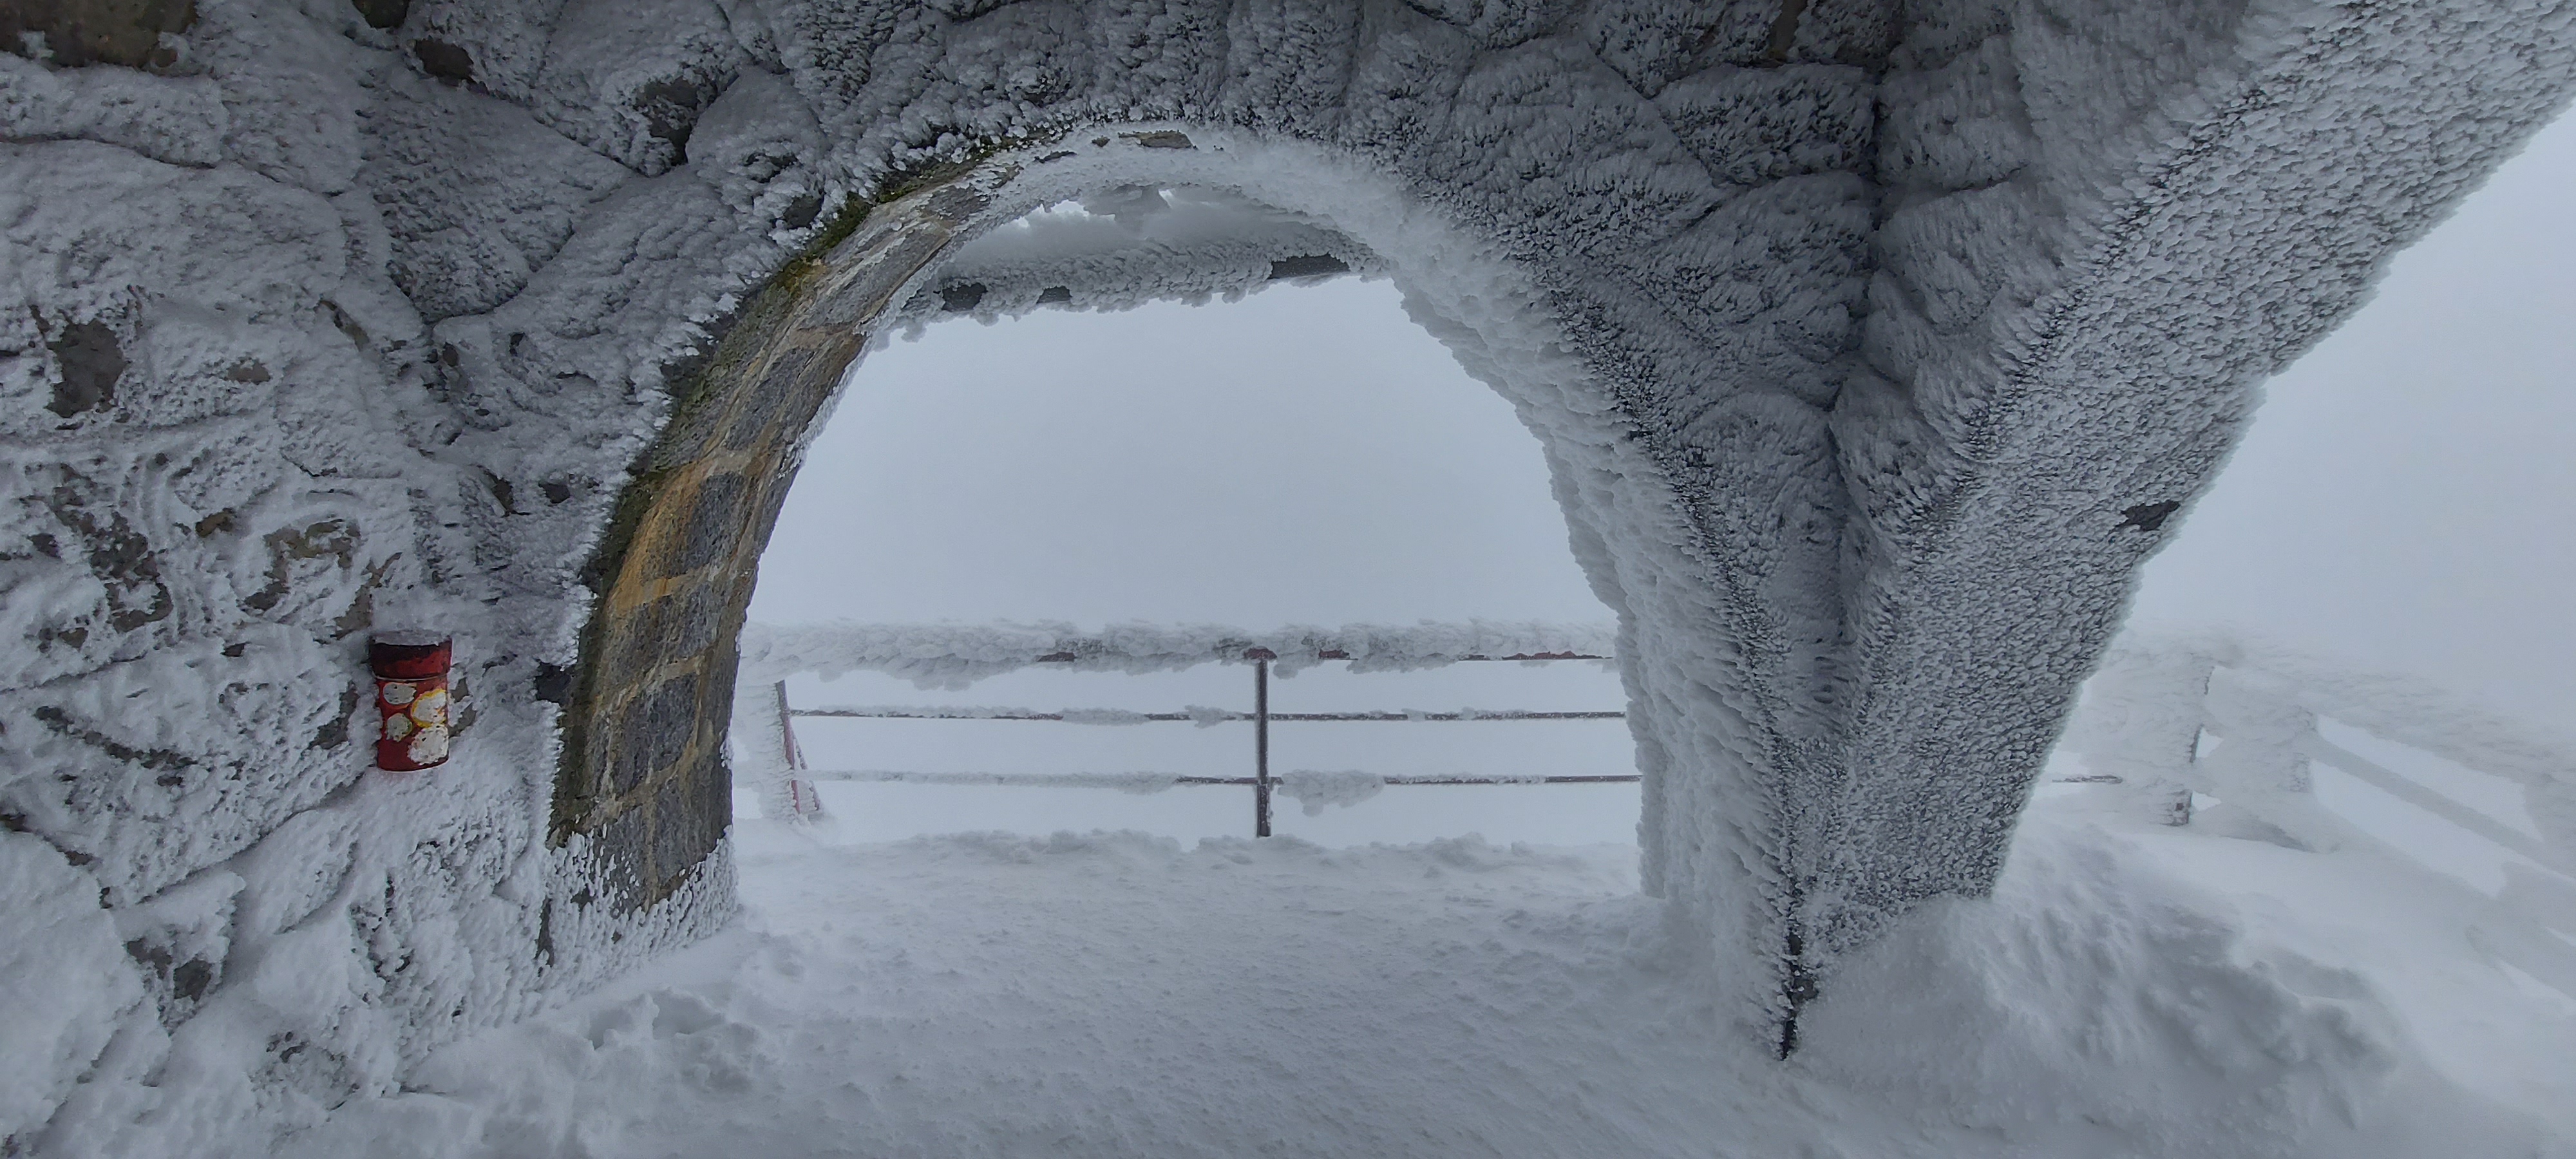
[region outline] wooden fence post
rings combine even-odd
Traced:
[[[786,680],[779,680],[774,687],[779,726],[781,763],[786,770],[787,805],[790,818],[797,820],[819,820],[824,812],[813,782],[795,774],[809,767],[794,734]]]
[[[2158,823],[2181,827],[2191,821],[2194,768],[2205,719],[2213,662],[2185,646],[2151,644],[2115,646],[2105,657],[2088,690],[2087,712],[2079,714],[2067,738],[2093,771],[2117,779],[2130,808]]]

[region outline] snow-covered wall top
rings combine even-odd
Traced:
[[[0,946],[12,1047],[0,1073],[0,1147],[68,1154],[206,1153],[205,1133],[391,1087],[409,1059],[708,928],[727,912],[721,738],[748,564],[843,365],[888,329],[928,318],[1231,293],[1344,268],[1396,278],[1414,315],[1511,400],[1545,444],[1579,560],[1617,613],[1646,790],[1647,881],[1702,931],[1751,1021],[1784,1034],[1837,957],[1923,897],[1990,884],[2033,773],[2145,558],[2230,445],[2262,379],[2353,307],[2383,260],[2558,108],[2572,69],[2567,5],[2456,0],[2410,4],[1557,0],[66,0],[1,10],[0,192],[0,618],[0,907],[41,936]],[[369,774],[357,693],[368,631],[418,625],[458,637],[458,757],[425,777]],[[1071,200],[1088,216],[1007,223]]]
[[[872,671],[908,679],[923,687],[961,688],[982,679],[1045,662],[1074,670],[1140,673],[1181,670],[1202,664],[1271,661],[1282,674],[1292,674],[1326,660],[1347,660],[1353,671],[1409,671],[1471,660],[1610,659],[1616,636],[1610,625],[1473,621],[1462,624],[1291,626],[1261,632],[1220,625],[1113,624],[1091,633],[1064,623],[969,625],[881,625],[844,622],[791,626],[746,624],[741,636],[741,677],[746,684],[810,673],[830,678],[852,671]]]

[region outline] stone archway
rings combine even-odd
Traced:
[[[730,787],[721,749],[734,699],[735,639],[767,535],[793,474],[802,438],[865,343],[909,302],[1044,298],[1023,270],[1016,291],[944,277],[961,243],[1040,204],[1104,188],[1161,181],[1223,187],[1312,214],[1334,241],[1261,256],[1254,269],[1357,263],[1391,271],[1418,319],[1512,404],[1541,441],[1583,570],[1618,618],[1647,806],[1642,826],[1650,888],[1671,898],[1751,1013],[1782,1025],[1811,987],[1797,947],[1797,891],[1745,880],[1744,864],[1779,866],[1789,854],[1772,794],[1815,774],[1814,755],[1786,743],[1781,696],[1801,678],[1770,661],[1742,664],[1748,637],[1775,640],[1750,650],[1778,653],[1780,626],[1763,593],[1729,588],[1672,462],[1640,436],[1627,405],[1570,334],[1561,303],[1502,248],[1349,153],[1217,127],[1149,121],[1011,149],[917,178],[843,223],[754,297],[705,362],[678,381],[676,411],[628,485],[592,570],[599,594],[572,679],[551,832],[581,854],[583,891],[622,913],[657,907],[686,884],[720,840]]]
[[[558,843],[580,838],[615,906],[631,910],[666,899],[717,844],[730,803],[721,747],[732,705],[736,639],[759,559],[809,432],[871,337],[926,307],[955,314],[992,299],[1073,302],[1074,291],[1043,272],[1016,271],[1018,285],[992,285],[1002,274],[956,263],[976,235],[1050,200],[1139,181],[1247,177],[1259,185],[1282,147],[1199,127],[1147,126],[1133,131],[1106,129],[1084,141],[1030,145],[913,179],[906,190],[854,210],[749,302],[706,360],[683,377],[674,414],[630,481],[590,570],[599,593],[570,682],[551,830]],[[1543,440],[1578,532],[1596,588],[1616,594],[1619,570],[1605,553],[1600,496],[1576,498],[1569,463],[1600,465],[1616,431],[1597,417],[1616,406],[1575,360],[1520,351],[1510,372],[1492,369],[1499,335],[1542,346],[1555,340],[1556,322],[1500,255],[1482,251],[1395,188],[1358,193],[1361,234],[1404,251],[1397,234],[1437,235],[1452,267],[1430,280],[1481,280],[1486,315],[1446,323],[1442,337],[1476,358]],[[1320,224],[1240,241],[1210,260],[1284,279],[1365,267],[1406,273],[1363,241]],[[1368,182],[1348,159],[1288,146],[1305,175],[1339,167],[1341,178],[1294,192],[1347,199]],[[1607,474],[1625,504],[1667,502],[1650,465],[1631,461]],[[1158,286],[1084,285],[1082,298],[1178,292],[1168,274],[1189,258],[1163,255]],[[1434,288],[1412,295],[1430,323],[1469,313]]]

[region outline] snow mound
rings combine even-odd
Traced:
[[[0,896],[18,901],[7,940],[0,944],[0,977],[10,980],[0,991],[0,1040],[10,1044],[0,1055],[0,1139],[40,1126],[71,1085],[55,1078],[102,1051],[119,1014],[145,997],[125,959],[112,915],[95,905],[95,886],[37,837],[0,830]]]
[[[1808,1014],[1802,1064],[1860,1090],[1925,1107],[1945,1107],[1962,1124],[2048,1139],[2092,1153],[2118,1140],[2111,1153],[2191,1154],[2228,1139],[2230,1154],[2426,1154],[2441,1135],[2431,1124],[2476,1117],[2476,1099],[2407,1064],[2415,1051],[2383,997],[2361,975],[2312,960],[2250,931],[2227,903],[2115,852],[2116,841],[2104,831],[2035,825],[1994,898],[1937,902],[1837,975]]]

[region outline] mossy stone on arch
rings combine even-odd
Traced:
[[[647,906],[669,895],[719,842],[731,815],[730,772],[725,760],[738,634],[762,551],[794,473],[796,449],[878,317],[894,305],[901,288],[937,259],[991,198],[968,180],[984,170],[969,162],[880,205],[854,201],[743,305],[699,364],[672,368],[674,412],[623,492],[584,579],[597,595],[565,702],[563,738],[549,837],[556,845],[587,834],[600,865],[624,867],[610,884],[620,909]]]

